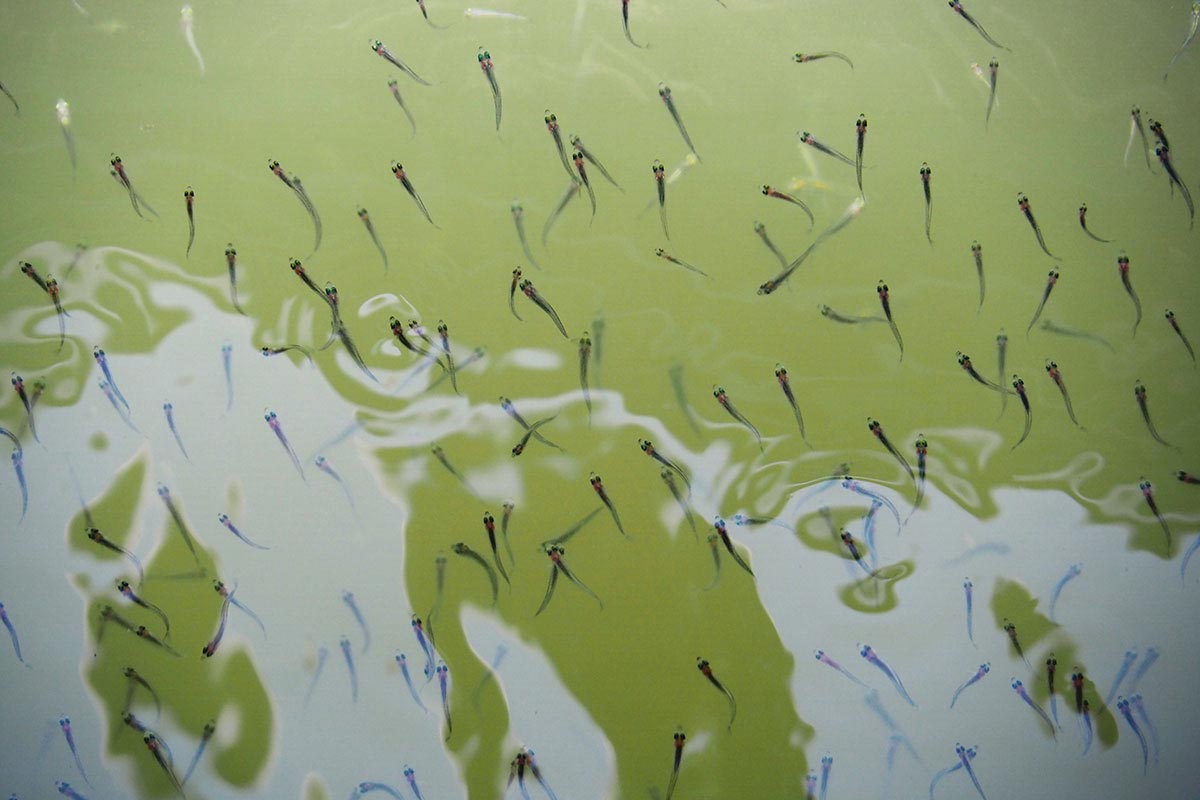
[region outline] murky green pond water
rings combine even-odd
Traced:
[[[0,597],[15,646],[0,648],[2,793],[94,797],[344,797],[391,790],[421,797],[727,798],[923,796],[974,797],[955,743],[989,797],[1185,796],[1196,791],[1194,674],[1200,490],[1175,474],[1200,471],[1197,244],[1182,190],[1196,191],[1199,53],[1189,45],[1162,76],[1192,24],[1185,2],[1044,4],[977,0],[964,9],[995,45],[945,3],[630,2],[627,40],[618,2],[506,0],[484,10],[435,1],[373,4],[196,2],[190,16],[167,3],[64,2],[0,4],[0,78],[14,102],[1,108],[0,353],[15,377],[0,422],[13,435],[14,465],[0,477]],[[1161,123],[1180,188],[1131,124],[1130,107]],[[587,149],[585,188],[572,158],[575,134]],[[860,188],[855,165],[858,115],[865,117]],[[848,162],[800,140],[805,130]],[[406,71],[371,51],[377,39]],[[659,94],[665,85],[686,138]],[[796,63],[795,52],[837,54]],[[764,184],[804,205],[765,196]]]

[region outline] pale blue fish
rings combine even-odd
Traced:
[[[806,789],[805,800],[816,800],[817,775],[810,771],[805,778]]]
[[[961,756],[953,765],[938,771],[935,775],[930,784],[929,793],[930,800],[933,800],[936,786],[944,777],[963,768],[963,762]],[[977,751],[975,747],[965,748],[965,754],[968,762],[976,757]]]
[[[232,353],[232,345],[227,342],[222,345],[221,352],[222,360],[227,392],[226,412],[231,410],[234,398],[234,388],[233,384],[231,359]]]
[[[221,524],[238,538],[250,546],[257,549],[264,550],[271,549],[267,546],[261,545],[251,540],[247,537],[233,524],[228,515],[222,512],[218,514],[218,520]]]
[[[364,617],[356,602],[354,595],[348,590],[342,591],[342,600],[347,605],[363,632],[364,636],[364,641],[361,654],[365,655],[369,649],[371,638],[370,632]]]
[[[447,685],[448,673],[448,667],[443,663],[439,663],[436,669],[439,682],[445,721],[446,723],[446,733],[444,738],[448,740],[452,733],[452,723],[450,711],[448,703],[448,689]]]
[[[321,676],[328,656],[328,649],[324,646],[319,646],[317,654],[317,661],[312,680],[306,694],[305,705],[307,707],[318,681]]]
[[[986,662],[979,667],[976,673],[959,687],[954,694],[949,708],[953,708],[957,700],[964,690],[976,683],[990,672],[990,662]]]
[[[189,462],[190,458],[188,454],[176,425],[173,413],[173,405],[169,402],[163,403],[163,410],[169,427],[181,452]]]
[[[986,796],[976,775],[971,765],[971,758],[968,757],[966,749],[960,744],[956,743],[956,753],[959,757],[961,764],[971,779],[972,783],[982,799],[986,800]]]
[[[1056,730],[1053,722],[1050,717],[1029,695],[1025,689],[1021,680],[1013,678],[1011,686],[1014,691],[1029,707],[1035,711],[1048,726],[1053,737],[1056,738]]]
[[[73,757],[79,772],[89,787],[94,788],[91,783],[83,767],[76,745],[73,735],[70,718],[65,716],[59,719],[59,724]]]
[[[266,627],[263,623],[263,620],[258,618],[258,614],[255,613],[245,604],[231,594],[229,596],[229,604],[256,622],[258,626],[259,630],[263,632],[263,638],[269,638],[266,634]],[[214,583],[221,583],[220,580]]]
[[[1143,755],[1143,775],[1147,774],[1148,770],[1148,746],[1144,735],[1134,719],[1131,712],[1129,701],[1122,697],[1118,699],[1117,708],[1125,718],[1137,737],[1139,741]]]
[[[864,702],[880,719],[890,733],[900,738],[903,745],[918,763],[923,763],[914,748],[910,740],[884,707],[877,690],[871,689],[865,695]]]
[[[104,376],[109,385],[122,405],[129,411],[130,407],[124,396],[118,387],[112,375],[106,356],[105,351],[98,346],[95,346],[93,353],[94,358],[101,369]]]
[[[273,410],[268,409],[263,417],[287,453],[291,461],[301,477],[306,483],[306,477],[295,451],[291,445],[283,431],[280,423],[276,414]]]
[[[869,645],[862,645],[860,649],[860,654],[867,662],[872,664],[885,674],[905,701],[914,707],[918,706],[908,693],[898,676],[875,652]]]
[[[848,490],[883,504],[893,515],[896,521],[898,531],[902,528],[902,523],[896,506],[889,500],[880,494],[865,487],[861,483],[847,474],[842,480],[841,485]]]
[[[406,764],[403,773],[404,776],[408,782],[417,800],[423,800],[422,794],[416,782],[415,771]]]
[[[1084,700],[1082,706],[1082,710],[1081,714],[1085,731],[1085,745],[1082,754],[1085,757],[1089,751],[1094,739],[1094,733],[1090,713],[1090,705],[1088,701]]]
[[[1138,658],[1138,654],[1136,649],[1131,649],[1126,651],[1124,658],[1105,701],[1105,705],[1111,707],[1113,700],[1117,695],[1120,685],[1124,680],[1134,662]]]
[[[870,507],[864,518],[863,527],[863,537],[866,543],[871,562],[872,570],[877,569],[878,565],[878,555],[875,545],[875,515],[882,506],[882,502],[873,499]]]
[[[60,794],[73,800],[88,800],[87,797],[79,793],[71,787],[69,783],[62,781],[57,781],[55,785]]]
[[[23,466],[23,450],[17,449],[12,452],[11,456],[12,464],[18,480],[22,499],[22,508],[20,520],[23,521],[27,511],[28,503],[28,488]]]
[[[1157,647],[1152,646],[1148,647],[1136,672],[1129,680],[1128,689],[1131,693],[1135,692],[1142,679],[1160,656],[1160,652]]]
[[[1185,583],[1186,575],[1186,569],[1191,558],[1200,547],[1200,535],[1193,542],[1186,552],[1181,562],[1180,570],[1181,584]]]
[[[1128,698],[1129,703],[1137,713],[1151,733],[1151,741],[1154,753],[1153,759],[1156,764],[1159,762],[1159,739],[1156,727],[1149,717],[1145,707],[1143,699],[1140,694],[1135,694]]]
[[[320,471],[328,475],[336,481],[337,481],[345,495],[348,502],[353,512],[357,514],[356,505],[348,485],[343,479],[329,464],[326,458],[322,455],[318,455],[314,460],[314,463]]]
[[[215,732],[215,723],[211,721],[204,726],[200,741],[194,755],[184,776],[180,782],[181,786],[186,784],[199,762],[210,740]]]
[[[29,668],[29,665],[24,661],[20,647],[19,639],[16,630],[8,616],[3,603],[0,603],[0,620],[7,629],[11,639],[14,651],[20,663]]]
[[[120,404],[120,400],[116,395],[111,384],[105,380],[101,380],[98,385],[112,405],[124,423],[137,434],[141,435],[141,431],[137,427],[132,421],[127,410]]]
[[[816,660],[836,670],[855,683],[865,689],[870,689],[867,685],[848,671],[841,665],[830,657],[825,654],[823,650],[818,649],[814,651],[814,656]]]
[[[1081,563],[1076,563],[1069,566],[1068,570],[1053,588],[1049,605],[1049,617],[1051,621],[1057,622],[1055,613],[1058,600],[1061,593],[1065,585],[1072,579],[1081,574]]]
[[[398,653],[395,658],[400,667],[403,676],[412,697],[416,703],[424,712],[428,713],[428,710],[424,704],[416,690],[411,678],[407,665],[406,657],[404,653]]]
[[[969,639],[974,646],[973,632],[973,597],[972,593],[973,587],[973,583],[969,578],[965,578],[963,585],[966,605],[966,624]]]
[[[833,760],[832,756],[828,755],[823,755],[821,761],[821,768],[819,796],[820,800],[826,800],[829,781],[831,773]]]
[[[355,789],[351,796],[352,800],[359,798],[372,792],[383,792],[398,800],[406,800],[395,788],[380,782],[360,782]]]
[[[421,648],[426,657],[426,664],[424,668],[424,673],[428,681],[431,680],[434,674],[434,663],[435,659],[433,647],[428,642],[424,634],[424,630],[421,619],[414,613],[411,620],[411,626]]]
[[[353,702],[357,703],[358,691],[358,685],[356,669],[354,663],[349,641],[347,637],[342,636],[339,643],[345,659],[349,673]]]

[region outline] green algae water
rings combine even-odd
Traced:
[[[1197,44],[1174,56],[1193,24],[1186,2],[969,3],[970,22],[944,3],[631,0],[626,37],[617,0],[499,0],[485,9],[436,0],[375,4],[198,2],[191,6],[81,0],[0,6],[0,80],[15,102],[0,106],[0,174],[7,198],[0,224],[0,352],[17,385],[0,410],[15,456],[0,478],[0,597],[14,646],[0,646],[0,793],[93,797],[517,797],[602,798],[975,797],[976,786],[990,797],[1189,796],[1197,791],[1194,724],[1200,489],[1175,475],[1200,474],[1194,342],[1200,338],[1196,235],[1184,195],[1197,190]],[[574,136],[586,146],[587,188],[577,182]],[[860,189],[855,167],[858,116],[865,118]],[[850,159],[848,164],[801,140],[803,131]],[[21,264],[58,291],[63,314]],[[59,723],[69,717],[78,764]],[[194,190],[194,242],[184,197]],[[1170,142],[1160,156],[1152,119]]]

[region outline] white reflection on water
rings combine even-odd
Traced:
[[[506,625],[494,615],[464,605],[460,617],[463,629],[471,647],[482,662],[488,663],[499,645],[506,647],[506,654],[496,671],[495,681],[502,687],[510,719],[510,749],[513,757],[522,745],[534,751],[546,782],[561,796],[577,796],[580,787],[588,787],[588,797],[610,798],[616,784],[615,754],[610,743],[589,713],[563,684],[555,668],[540,650],[523,642],[520,632]]]

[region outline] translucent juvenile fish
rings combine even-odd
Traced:
[[[348,638],[342,635],[339,642],[339,646],[343,653],[344,659],[347,665],[352,693],[352,702],[356,703],[358,696],[358,686],[357,673]]]
[[[329,464],[326,458],[323,455],[319,455],[314,458],[314,463],[320,471],[328,475],[338,483],[346,497],[347,501],[351,508],[352,512],[357,513],[356,505],[348,485],[342,478]]]
[[[189,234],[185,257],[190,257],[190,252],[194,242],[195,232],[194,209],[194,190],[189,186],[182,192],[185,200],[185,208],[189,224]]]
[[[291,462],[301,477],[306,483],[306,477],[297,455],[283,431],[277,415],[273,410],[267,409],[264,415],[264,419],[288,455]]]
[[[931,168],[924,161],[919,171],[925,202],[925,231],[928,242],[932,245],[931,232],[932,208],[931,185]]]
[[[305,706],[307,707],[312,695],[321,676],[328,656],[328,648],[321,646],[317,652],[317,662],[314,671],[313,676],[306,693]]]
[[[492,607],[496,605],[498,598],[498,581],[495,571],[491,565],[487,563],[483,556],[462,542],[456,542],[452,547],[453,552],[458,555],[462,556],[478,564],[484,571],[488,578],[492,593]]]
[[[951,710],[962,692],[979,681],[990,672],[990,662],[981,665],[974,675],[957,688],[953,696],[950,705]]]
[[[975,29],[987,43],[995,47],[1011,52],[1011,49],[1001,44],[992,38],[984,29],[963,7],[960,0],[949,0],[949,7]]]
[[[203,78],[206,71],[204,59],[199,49],[195,39],[194,26],[194,12],[190,4],[185,4],[181,10],[181,30],[190,49],[197,62],[200,73]]]
[[[685,126],[673,101],[670,87],[665,84],[660,82],[658,86],[658,92],[662,101],[667,109],[689,150],[699,161],[699,156],[692,142]],[[622,0],[623,3],[627,3],[627,0]]]
[[[1086,203],[1080,205],[1078,214],[1080,225],[1085,234],[1095,241],[1103,243],[1109,243],[1113,240],[1102,238],[1095,234],[1087,227],[1086,216],[1088,209]]]
[[[248,545],[256,549],[266,550],[271,548],[261,545],[251,540],[247,537],[236,527],[227,514],[223,513],[218,513],[218,520],[222,525],[239,539]]]
[[[838,220],[827,228],[821,231],[808,247],[788,264],[778,275],[761,284],[758,288],[758,294],[764,295],[771,294],[783,284],[804,262],[816,249],[820,243],[842,230],[855,219],[866,204],[861,196],[855,198]]]
[[[349,609],[363,632],[364,641],[361,654],[365,655],[369,649],[371,641],[370,631],[363,615],[357,604],[353,593],[348,590],[343,590],[342,595],[342,600]]]
[[[232,408],[234,397],[234,387],[232,373],[232,345],[227,342],[222,345],[221,352],[221,356],[226,388],[226,412],[228,413]]]
[[[208,744],[215,732],[216,728],[214,721],[208,721],[204,726],[198,746],[180,784],[185,785],[199,763]]]
[[[1056,260],[1061,261],[1061,259],[1050,252],[1046,245],[1040,228],[1032,212],[1028,198],[1024,193],[1018,193],[1017,201],[1019,208],[1026,218],[1035,234],[1038,243],[1043,252],[1047,255]]]
[[[144,580],[144,571],[141,562],[130,552],[107,539],[100,530],[94,527],[90,527],[85,531],[86,535],[90,540],[103,547],[113,552],[119,553],[123,556],[134,566],[138,573],[139,577],[139,586]]]
[[[160,483],[157,489],[159,495],[176,525],[179,532],[197,565],[199,565],[199,560],[193,538],[178,508],[173,501],[169,488],[165,485]]]
[[[7,87],[0,81],[0,90],[13,104],[18,116],[20,115],[20,107],[18,102],[15,97]]]
[[[89,787],[93,787],[87,775],[82,764],[76,745],[72,730],[70,718],[65,716],[59,719],[59,725],[73,757],[78,770],[81,775]]]
[[[397,653],[395,657],[396,662],[399,664],[401,671],[411,695],[414,701],[426,714],[428,711],[416,690],[411,678],[407,665],[406,657],[404,653]]]
[[[27,668],[30,668],[23,657],[17,632],[7,613],[4,605],[0,602],[0,620],[7,630],[11,641],[14,652],[19,662]]]
[[[1130,283],[1129,272],[1129,259],[1123,252],[1118,258],[1118,270],[1120,278],[1127,294],[1134,305],[1136,314],[1133,326],[1133,335],[1136,336],[1136,332],[1142,318],[1142,307],[1137,294]]]
[[[514,202],[510,208],[511,213],[522,250],[528,262],[539,269],[542,269],[533,256],[529,248],[528,242],[524,226],[524,213],[523,206],[518,202]],[[520,319],[519,315],[517,315],[514,308],[513,313]],[[516,283],[514,282],[513,288],[515,289]]]
[[[72,170],[73,178],[77,171],[77,163],[76,148],[72,130],[69,104],[65,99],[59,98],[56,102],[56,116],[63,134]]]
[[[1134,394],[1148,431],[1155,440],[1165,446],[1174,447],[1161,437],[1157,431],[1151,419],[1148,408],[1147,399],[1147,392],[1145,386],[1139,381],[1135,381]]]
[[[848,64],[853,71],[854,67],[853,63],[848,56],[836,51],[823,51],[812,53],[795,53],[793,57],[793,61],[798,64],[809,63],[818,60],[828,58],[836,58]]]
[[[394,175],[401,183],[428,222],[436,228],[438,227],[431,217],[425,205],[413,186],[404,169],[402,164],[396,162],[392,162],[391,168]]]
[[[1134,719],[1131,712],[1129,701],[1123,697],[1119,697],[1117,707],[1137,737],[1142,751],[1143,759],[1143,775],[1147,774],[1148,770],[1148,746],[1144,735]]]
[[[558,314],[550,304],[537,290],[529,279],[523,279],[518,286],[522,292],[550,318],[564,338],[570,338],[567,334],[564,326]]]
[[[557,578],[560,573],[596,601],[603,612],[604,607],[603,603],[595,593],[578,579],[567,565],[564,558],[565,550],[558,544],[552,544],[544,547],[546,554],[551,559],[552,567],[546,593],[542,602],[534,616],[540,615],[548,605],[555,589]]]
[[[698,657],[697,660],[697,668],[707,680],[725,696],[730,706],[730,718],[727,728],[731,733],[733,723],[736,719],[737,709],[737,705],[734,696],[714,674],[708,661]]]
[[[1142,476],[1139,487],[1147,504],[1159,523],[1164,533],[1166,541],[1166,551],[1169,557],[1171,552],[1172,540],[1172,535],[1169,527],[1165,519],[1159,510],[1153,495],[1153,489],[1151,483]]]
[[[432,445],[431,452],[448,471],[474,496],[478,499],[479,497],[478,493],[462,474],[450,463],[441,447],[437,445]]]
[[[764,244],[776,258],[779,262],[782,268],[786,268],[788,262],[786,258],[770,238],[764,225],[760,222],[756,221],[754,224],[754,230]]]
[[[1060,273],[1056,269],[1051,269],[1048,273],[1047,282],[1040,301],[1030,322],[1027,328],[1027,336],[1043,312],[1045,305],[1058,281]]]
[[[1196,355],[1190,342],[1181,329],[1174,313],[1169,309],[1165,311],[1165,317],[1168,322],[1186,349],[1195,367],[1196,361]]]
[[[1066,572],[1063,576],[1055,585],[1051,594],[1048,611],[1048,616],[1052,622],[1057,622],[1055,613],[1057,603],[1065,585],[1074,578],[1080,575],[1082,571],[1082,564],[1076,563],[1069,566]]]
[[[544,247],[547,246],[547,239],[552,228],[568,205],[579,193],[582,187],[579,181],[573,178],[569,184],[568,184],[556,205],[547,219],[543,226],[541,240]]]
[[[1163,143],[1155,147],[1155,153],[1169,177],[1171,185],[1179,189],[1189,213],[1189,230],[1194,224],[1194,205],[1189,190],[1176,171],[1168,149]]]
[[[494,74],[494,68],[489,51],[480,48],[477,57],[480,67],[486,78],[493,94],[495,110],[495,123],[497,132],[499,131],[501,122],[502,106],[502,99],[501,92]]]
[[[1056,730],[1053,722],[1047,713],[1032,699],[1024,688],[1022,681],[1018,679],[1013,679],[1011,686],[1014,691],[1047,725],[1050,730],[1052,737],[1056,738]]]
[[[880,423],[872,418],[868,418],[868,425],[869,429],[875,436],[893,456],[909,475],[912,480],[916,483],[916,477],[911,467],[905,458],[892,444],[884,432]]]
[[[729,399],[723,387],[719,386],[714,386],[713,391],[713,396],[721,407],[725,409],[730,416],[749,430],[754,436],[762,452],[763,446],[762,438],[757,428],[737,410]]]
[[[569,141],[575,151],[579,152],[582,156],[598,170],[604,178],[621,191],[624,192],[623,188],[615,180],[602,164],[586,147],[579,136],[575,135],[570,135]]]
[[[1163,76],[1163,82],[1167,80],[1170,69],[1196,37],[1197,33],[1200,28],[1200,1],[1194,0],[1191,6],[1188,31],[1182,43],[1173,55],[1168,64]]]
[[[845,314],[834,309],[824,303],[818,305],[818,311],[825,318],[833,322],[841,324],[853,325],[877,322],[887,322],[886,318],[881,316],[855,315]]]
[[[913,707],[917,705],[908,693],[897,675],[876,653],[869,645],[862,645],[860,649],[860,654],[865,660],[878,668],[892,683],[901,697]]]
[[[1047,360],[1045,367],[1047,372],[1058,388],[1063,398],[1066,410],[1071,421],[1078,427],[1082,428],[1075,416],[1069,394],[1059,369],[1054,361]]]
[[[181,452],[186,459],[190,461],[186,448],[183,443],[181,436],[175,423],[173,405],[169,402],[163,403],[163,410],[170,430]]]
[[[418,75],[385,46],[381,41],[376,39],[371,41],[370,46],[375,53],[384,59],[422,85],[431,86],[432,84]]]
[[[655,160],[652,164],[652,171],[655,178],[658,203],[660,214],[660,219],[665,238],[670,239],[665,208],[665,168],[661,161]]]
[[[357,210],[357,215],[363,223],[373,243],[380,255],[383,262],[385,276],[389,267],[388,256],[378,236],[371,220],[369,214],[365,208],[359,207]]]
[[[269,160],[268,165],[269,170],[283,183],[290,189],[308,213],[314,228],[314,252],[319,248],[322,238],[323,229],[320,218],[311,200],[303,188],[297,176],[289,176],[277,160]]]

